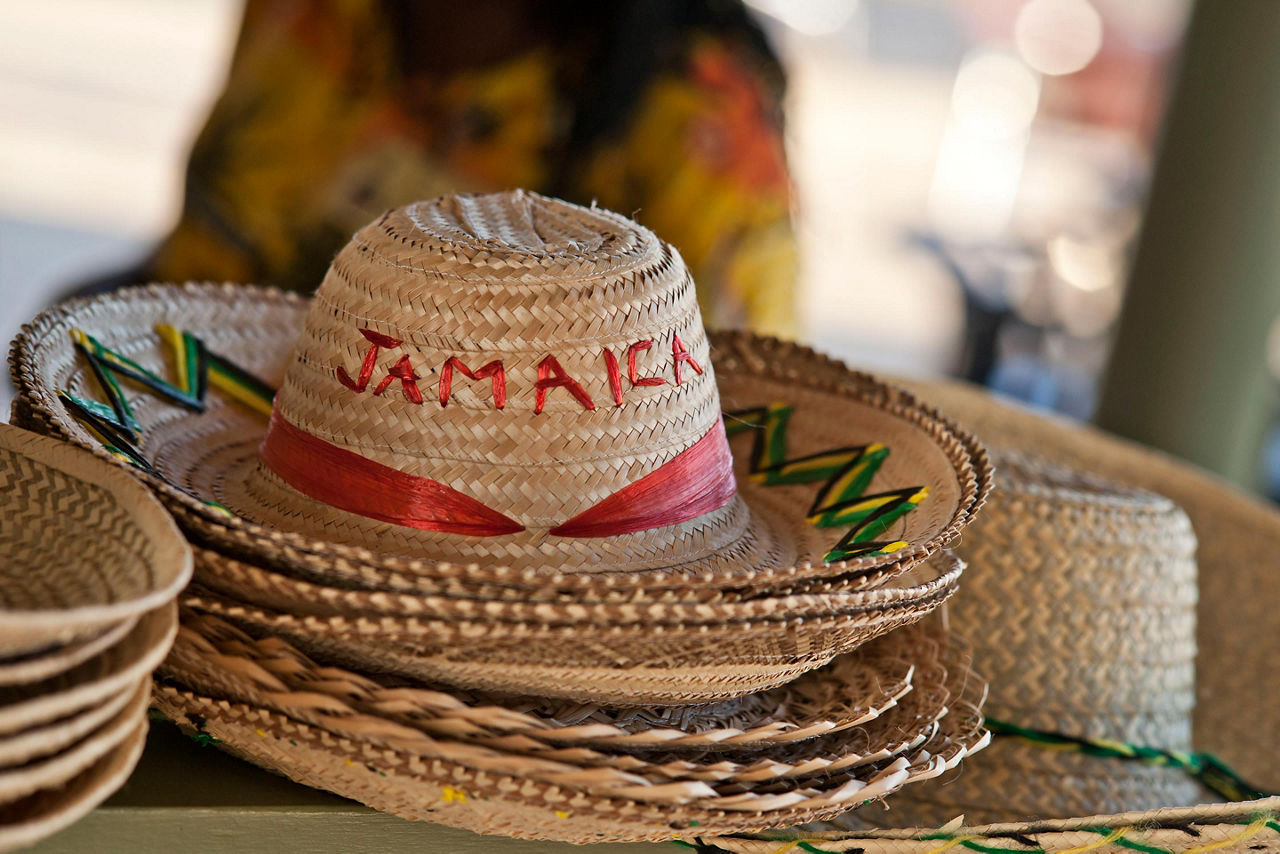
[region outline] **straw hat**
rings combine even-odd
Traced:
[[[993,675],[988,723],[998,732],[994,744],[956,776],[890,801],[890,810],[854,810],[834,822],[765,836],[706,838],[708,850],[771,852],[801,843],[809,851],[928,852],[956,846],[983,851],[1061,851],[1113,847],[1147,851],[1280,851],[1280,798],[1262,794],[1279,791],[1280,625],[1270,573],[1280,544],[1280,513],[1182,463],[1086,427],[1048,419],[997,401],[979,390],[951,382],[917,386],[990,443],[1000,471],[988,510],[960,547],[978,580],[953,602],[952,623],[985,626],[974,655]],[[1190,661],[1195,658],[1193,698]]]
[[[102,396],[93,365],[103,366],[106,380],[152,371],[151,395],[124,394],[137,435],[114,433],[168,481],[162,494],[204,519],[260,535],[267,552],[278,535],[301,547],[357,545],[374,554],[558,572],[587,571],[738,577],[812,562],[855,568],[926,556],[952,540],[985,495],[989,476],[979,448],[928,407],[866,376],[848,372],[837,381],[811,382],[809,354],[748,337],[727,338],[713,360],[687,270],[675,250],[621,215],[517,192],[474,197],[446,197],[390,212],[358,233],[337,256],[311,305],[275,292],[215,286],[141,289],[55,308],[26,327],[13,346],[12,365],[23,403],[19,415],[88,446],[100,447]],[[816,528],[787,500],[799,494],[812,506],[818,489],[755,486],[767,479],[821,485],[860,451],[861,471],[875,474],[876,490],[905,492],[891,503],[895,524],[836,548],[856,511],[835,506],[870,490],[856,477],[815,511],[831,529]],[[758,473],[733,481],[720,414],[759,407],[767,411],[734,416],[729,431],[771,436],[754,461]],[[269,429],[259,412],[204,392],[204,379],[265,409],[272,395],[230,365],[279,387]],[[207,375],[175,377],[186,398],[157,379],[172,374],[172,341]],[[378,507],[368,482],[381,476],[401,505]],[[299,459],[324,460],[325,484],[299,470]],[[818,451],[833,455],[781,473],[775,469]],[[744,434],[737,458],[751,457],[752,443]],[[234,520],[209,509],[210,500],[237,514]],[[173,330],[197,335],[206,350]]]
[[[981,505],[990,486],[990,464],[974,439],[908,394],[833,364],[812,352],[743,334],[705,335],[689,275],[674,249],[625,217],[521,192],[447,197],[394,210],[359,232],[335,260],[312,303],[265,290],[211,286],[151,287],[57,307],[23,329],[10,356],[20,395],[14,418],[127,463],[160,493],[190,537],[217,555],[246,565],[235,582],[191,604],[264,627],[360,666],[417,667],[416,675],[476,687],[616,703],[703,702],[775,686],[933,608],[955,589],[948,556],[937,557]],[[349,587],[384,593],[404,586],[433,620],[388,613],[345,626],[290,614],[310,597]],[[518,600],[531,588],[547,607],[508,606],[515,618],[470,620],[467,600],[501,590]],[[659,637],[641,637],[641,603],[683,611]],[[774,598],[741,609],[732,643],[714,607],[698,619],[697,606]],[[804,610],[797,597],[851,594],[870,587],[882,591],[862,603],[853,595]],[[523,644],[528,637],[569,639],[567,643]]]
[[[121,638],[140,615],[172,599],[190,578],[192,564],[189,549],[168,515],[134,479],[73,446],[6,425],[0,425],[0,546],[6,558],[0,565],[0,659],[0,684],[39,680],[79,664]]]

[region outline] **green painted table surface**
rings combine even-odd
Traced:
[[[461,852],[465,854],[537,854],[583,850],[578,846],[492,837],[421,822],[408,821],[377,812],[351,801],[294,783],[187,738],[169,723],[153,720],[145,751],[135,772],[120,791],[83,820],[28,850],[40,854],[203,854],[207,852],[290,854],[401,852]],[[674,845],[604,844],[590,847],[608,854],[662,854],[681,850]]]

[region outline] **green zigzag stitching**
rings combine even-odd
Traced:
[[[160,477],[140,448],[141,430],[117,377],[126,377],[172,403],[195,412],[203,412],[208,388],[212,384],[261,412],[269,414],[275,390],[225,358],[209,352],[198,337],[166,325],[158,325],[155,330],[174,350],[177,382],[171,383],[132,360],[108,348],[92,336],[76,328],[70,332],[75,349],[84,357],[107,403],[82,398],[62,389],[57,393],[70,413],[96,435],[108,451],[124,461]]]
[[[778,402],[765,407],[750,408],[723,413],[728,436],[751,432],[753,441],[749,464],[750,479],[764,485],[793,485],[824,481],[807,514],[808,521],[821,528],[850,526],[849,530],[823,559],[829,562],[890,553],[906,546],[905,541],[879,541],[875,539],[895,521],[913,510],[928,494],[928,486],[917,486],[866,495],[865,491],[890,453],[889,449],[878,443],[835,449],[793,459],[787,459],[786,430],[794,408]]]

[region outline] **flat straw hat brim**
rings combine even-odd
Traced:
[[[637,600],[622,602],[581,602],[569,597],[557,602],[531,602],[403,592],[354,590],[318,584],[248,563],[208,549],[196,549],[196,582],[202,587],[242,602],[295,615],[353,620],[364,617],[392,625],[396,619],[489,624],[488,638],[500,636],[505,626],[527,625],[616,626],[712,626],[785,620],[820,619],[886,610],[915,602],[935,602],[943,592],[954,588],[964,565],[957,559],[935,558],[875,587],[846,591],[769,595],[763,591],[744,601],[690,603]],[[939,571],[926,571],[927,566],[936,566]]]
[[[227,670],[222,656],[202,657],[194,647],[183,648],[165,667],[164,678],[230,699],[273,710],[347,738],[418,755],[458,761],[466,765],[642,801],[693,802],[723,788],[782,780],[811,778],[868,766],[914,751],[933,736],[951,698],[947,685],[958,684],[965,669],[963,661],[954,654],[944,657],[944,646],[933,641],[920,645],[921,663],[911,690],[902,701],[876,719],[853,728],[779,746],[730,749],[702,755],[658,750],[614,753],[599,747],[555,747],[528,735],[472,733],[456,738],[423,729],[413,717],[368,706],[362,709],[330,694],[326,703],[310,692],[266,691],[247,669]],[[328,679],[341,678],[331,671]]]
[[[774,689],[702,706],[623,709],[542,698],[505,698],[388,682],[329,665],[320,665],[277,636],[252,637],[217,617],[184,611],[179,640],[161,672],[177,668],[199,675],[198,684],[221,690],[221,679],[238,678],[269,697],[279,693],[310,697],[317,707],[339,714],[350,708],[385,714],[391,721],[408,721],[427,732],[453,737],[514,735],[554,745],[690,753],[775,747],[843,731],[879,718],[912,691],[918,661],[932,647],[927,626],[912,625],[868,643],[829,664]]]
[[[986,743],[979,711],[981,682],[959,669],[953,675],[966,684],[954,686],[957,696],[937,733],[909,755],[823,778],[742,785],[713,797],[709,795],[684,803],[650,804],[614,797],[578,786],[549,784],[439,759],[431,759],[337,735],[268,710],[223,700],[166,684],[157,687],[158,706],[181,725],[214,735],[230,751],[303,782],[357,798],[380,809],[413,818],[421,818],[488,833],[579,842],[614,840],[652,840],[784,825],[832,815],[856,803],[881,797],[910,782],[935,777]],[[361,768],[364,775],[342,769]]]
[[[713,336],[713,354],[724,409],[733,411],[782,403],[792,408],[784,446],[787,460],[874,442],[890,448],[875,478],[875,490],[929,489],[928,497],[884,534],[908,545],[889,554],[823,563],[841,532],[813,527],[804,517],[821,484],[760,487],[749,470],[750,435],[734,439],[739,487],[747,505],[728,507],[723,525],[742,525],[735,538],[667,554],[641,547],[627,535],[558,543],[482,538],[461,543],[441,534],[427,540],[345,513],[298,495],[281,493],[254,507],[254,497],[235,492],[247,480],[233,474],[257,469],[257,447],[267,425],[262,415],[211,392],[202,414],[184,412],[152,396],[130,393],[142,432],[142,449],[171,483],[150,480],[168,502],[205,522],[200,535],[217,539],[220,530],[239,529],[254,539],[259,553],[277,553],[280,544],[395,570],[430,572],[439,562],[477,564],[481,571],[539,572],[553,576],[573,574],[575,561],[594,578],[612,574],[623,584],[652,586],[733,585],[762,574],[802,576],[862,573],[875,577],[891,565],[904,567],[938,550],[957,535],[989,490],[990,468],[979,445],[940,415],[911,396],[846,368],[837,377],[823,374],[829,363],[809,351],[749,335]],[[93,448],[100,443],[58,400],[59,390],[90,400],[100,394],[69,336],[78,328],[164,377],[171,357],[153,327],[163,322],[198,335],[212,351],[268,383],[278,383],[309,304],[266,289],[191,285],[147,287],[52,309],[27,327],[16,341],[10,359],[23,403],[17,410],[35,426]],[[200,499],[216,499],[240,515],[227,518]]]

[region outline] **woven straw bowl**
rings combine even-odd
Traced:
[[[46,660],[0,664],[0,674],[9,668],[26,678],[40,678],[84,660],[84,647],[95,648],[94,640],[173,598],[191,577],[192,559],[187,543],[161,506],[132,477],[81,449],[7,425],[0,425],[0,543],[5,553],[0,598],[0,658],[44,653]],[[58,648],[69,644],[80,647],[60,652]]]
[[[159,665],[168,652],[177,631],[177,607],[170,601],[159,608],[144,614],[125,638],[99,655],[75,667],[40,682],[0,688],[0,739],[15,737],[34,727],[42,726],[129,693]]]
[[[10,851],[26,847],[74,823],[88,813],[123,785],[134,769],[145,745],[148,723],[145,714],[138,717],[131,731],[92,764],[80,772],[64,785],[38,791],[16,801],[0,806],[0,813],[4,819],[0,824],[0,851]]]

